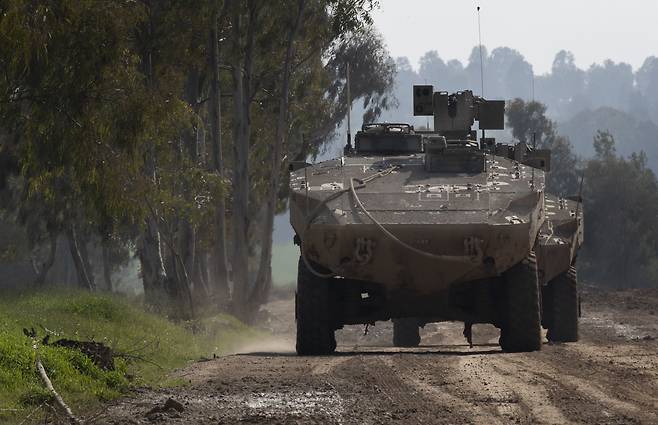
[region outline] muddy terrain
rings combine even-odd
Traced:
[[[328,357],[295,357],[293,347],[293,305],[291,299],[270,302],[268,326],[275,332],[276,338],[244,349],[243,353],[198,363],[176,374],[190,383],[185,387],[158,391],[145,390],[113,404],[94,422],[101,423],[294,424],[435,424],[537,424],[591,423],[602,424],[658,424],[658,291],[631,291],[611,293],[596,293],[590,290],[584,296],[580,343],[544,345],[541,352],[522,354],[502,354],[497,344],[498,330],[490,326],[474,326],[474,348],[465,344],[458,324],[427,325],[424,330],[422,346],[415,349],[391,348],[391,326],[385,322],[369,328],[366,336],[363,327],[350,327],[338,333],[339,347],[337,355]],[[168,397],[181,404],[170,402],[175,408],[161,409]]]

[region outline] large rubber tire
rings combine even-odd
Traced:
[[[393,343],[395,347],[417,347],[420,343],[421,339],[420,334],[420,327],[417,319],[411,318],[399,318],[397,319],[393,319]]]
[[[578,333],[579,299],[577,283],[577,275],[575,267],[571,266],[568,270],[564,272],[549,282],[547,294],[551,297],[550,304],[551,308],[547,336],[548,340],[554,342],[577,342],[579,337]]]
[[[298,267],[298,274],[296,298],[296,350],[298,355],[325,355],[333,353],[336,347],[336,343],[334,331],[334,323],[332,315],[333,308],[330,294],[332,278],[324,278],[314,275],[308,268],[300,256]]]
[[[527,352],[541,350],[541,326],[540,295],[536,259],[535,255],[532,251],[526,259],[513,267],[504,274],[503,293],[503,304],[504,312],[501,327],[501,336],[499,342],[502,349],[507,352]]]

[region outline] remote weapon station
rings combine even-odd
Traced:
[[[291,163],[290,218],[300,250],[296,299],[297,351],[300,355],[327,354],[336,350],[335,331],[347,324],[366,324],[393,319],[395,346],[417,346],[420,342],[419,328],[430,322],[464,321],[464,335],[471,343],[471,325],[488,322],[501,329],[500,345],[504,351],[513,352],[540,350],[543,326],[550,341],[577,341],[579,306],[575,266],[577,252],[583,240],[580,197],[565,199],[545,193],[545,173],[550,167],[550,151],[534,149],[524,143],[505,145],[485,136],[485,131],[504,128],[504,102],[487,100],[467,91],[450,94],[426,86],[414,86],[414,115],[434,117],[433,131],[416,131],[408,124],[367,124],[356,134],[354,147],[349,142],[342,157],[312,165],[304,163]],[[481,137],[471,128],[477,120]]]

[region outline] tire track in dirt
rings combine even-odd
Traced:
[[[633,397],[623,401],[617,392],[624,391],[613,382],[601,376],[600,372],[592,368],[578,368],[578,358],[574,356],[575,367],[569,365],[561,355],[562,363],[555,366],[555,359],[542,354],[540,360],[518,357],[504,359],[514,370],[532,374],[540,381],[545,388],[553,388],[552,396],[556,401],[561,403],[566,415],[575,419],[581,418],[586,410],[588,421],[605,422],[615,419],[621,421],[639,421],[649,423],[658,423],[658,417],[655,412],[642,410],[641,401]],[[587,376],[578,376],[586,370]]]
[[[365,354],[346,357],[346,361],[340,362],[325,378],[330,381],[341,395],[344,402],[346,423],[360,424],[407,423],[412,419],[418,423],[436,423],[428,408],[429,403],[410,386],[391,371],[381,357],[396,355],[393,351],[391,354]]]
[[[413,416],[420,423],[436,423],[436,417],[431,413],[438,407],[435,405],[431,405],[421,392],[408,383],[406,377],[396,374],[387,363],[389,358],[401,355],[394,353],[389,354],[369,356],[360,356],[361,364],[365,372],[373,378],[375,385],[375,396],[378,393],[387,399],[392,410],[390,419],[397,420],[408,419]],[[430,410],[427,406],[431,406]]]
[[[499,416],[522,423],[562,424],[569,422],[559,408],[551,402],[548,392],[537,380],[533,374],[526,371],[518,370],[506,363],[506,355],[483,357],[479,356],[460,359],[459,369],[465,378],[468,393],[476,394],[485,403]]]
[[[525,408],[529,415],[532,423],[557,424],[562,424],[569,423],[559,406],[552,402],[549,391],[550,387],[546,387],[537,377],[532,371],[524,370],[514,367],[509,364],[507,359],[500,358],[494,360],[493,368],[503,380],[507,386],[511,389],[518,395],[520,402]]]
[[[551,354],[543,356],[538,353],[523,354],[475,355],[465,355],[458,357],[453,373],[463,385],[455,387],[455,394],[461,398],[486,403],[488,410],[498,417],[525,423],[541,423],[554,424],[569,423],[569,413],[574,411],[565,407],[563,401],[567,399],[580,404],[592,396],[584,397],[571,387],[565,386],[558,380],[540,372],[545,369],[544,361],[555,356]],[[490,343],[494,343],[498,338],[494,329],[486,328],[482,330]],[[523,367],[511,361],[516,358],[533,359],[533,367]],[[461,342],[449,325],[443,330],[452,330],[452,337],[447,340],[454,343]],[[563,354],[558,357],[563,363],[568,354]],[[590,417],[597,417],[597,412],[589,411]],[[555,347],[545,346],[544,349],[553,350]],[[557,392],[561,397],[554,397]],[[597,408],[599,414],[603,409]],[[576,409],[581,412],[582,406]],[[600,419],[606,419],[605,415]]]
[[[445,409],[447,414],[451,421],[456,421],[456,415],[462,423],[489,424],[503,424],[500,420],[483,409],[479,405],[452,393],[449,388],[456,384],[450,381],[455,375],[451,373],[453,368],[447,364],[454,363],[453,359],[444,359],[439,363],[446,368],[439,371],[435,359],[427,360],[425,355],[421,360],[419,355],[408,355],[404,357],[387,357],[383,360],[392,371],[402,377],[421,393]],[[409,362],[407,356],[413,356],[419,361]]]
[[[336,357],[330,357],[316,365],[311,369],[311,375],[317,376],[322,375],[326,375],[330,374],[333,370],[346,361],[350,360],[350,357],[344,356],[340,356]]]
[[[498,331],[491,326],[477,326],[473,334],[480,340],[488,341],[486,344],[469,348],[465,346],[461,330],[463,325],[455,323],[440,323],[429,329],[428,336],[449,345],[441,347],[445,356],[442,362],[448,368],[444,371],[445,381],[440,390],[444,392],[440,397],[448,398],[469,416],[469,422],[479,424],[490,424],[516,422],[529,423],[529,409],[522,403],[520,394],[512,389],[508,381],[490,367],[494,359],[503,355],[497,345]],[[426,381],[419,381],[419,385],[431,391],[437,392],[437,388],[433,386],[428,387]],[[424,367],[431,368],[434,363],[430,359]],[[557,419],[551,423],[559,423],[559,414],[553,414]]]
[[[516,385],[526,385],[523,381],[517,380],[513,383],[505,376],[508,372],[501,372],[493,368],[499,358],[505,356],[500,350],[497,344],[500,331],[489,325],[478,325],[473,330],[474,337],[487,342],[486,344],[469,348],[462,347],[463,341],[461,333],[462,324],[448,323],[443,323],[440,330],[445,332],[441,340],[461,348],[456,354],[456,360],[450,363],[451,367],[449,374],[455,377],[456,384],[453,389],[455,398],[462,400],[468,400],[480,410],[486,412],[482,417],[476,417],[475,422],[480,424],[517,422],[529,423],[531,407],[542,405],[529,397],[530,391],[521,392]],[[553,419],[543,423],[559,423],[562,418],[559,411],[552,410],[550,406],[545,406],[545,416]],[[486,354],[476,352],[483,347],[487,347]]]
[[[622,388],[636,399],[637,395],[641,399],[648,394],[653,394],[652,407],[658,410],[658,349],[655,345],[640,345],[641,343],[600,346],[583,341],[569,346],[569,349],[577,354],[581,362],[586,365],[606,374],[610,380],[618,381],[623,378],[628,383]]]

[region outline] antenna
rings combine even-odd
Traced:
[[[351,98],[350,77],[350,66],[347,62],[346,72],[347,108],[348,106],[347,119],[347,143],[344,149],[344,153],[348,153],[352,151],[351,135],[351,106],[352,102]]]
[[[534,69],[532,69],[532,81],[531,79],[532,85],[531,87],[532,91],[532,101],[534,104],[535,100],[535,80]],[[533,151],[536,150],[536,127],[535,129],[533,125],[532,139],[533,147]],[[532,167],[531,187],[534,191],[535,185],[535,171],[534,167]]]
[[[531,183],[531,189],[534,190],[535,186],[535,170],[534,166],[530,168],[532,168]],[[533,131],[532,137],[533,145],[533,152],[536,148],[536,131]]]
[[[484,74],[483,65],[482,42],[481,29],[480,10],[480,6],[477,6],[478,29],[479,52],[480,60],[481,82],[481,96],[484,97]]]
[[[480,10],[480,6],[477,6],[478,33],[479,51],[480,63],[481,85],[481,97],[484,98],[484,74],[483,61],[482,44],[481,29]],[[485,131],[486,130],[482,129],[481,141],[480,146],[484,146],[485,140]],[[486,168],[486,154],[485,156],[485,170]]]
[[[429,116],[426,116],[426,130],[430,130],[430,125]],[[424,78],[424,84],[427,85],[427,80],[428,79]]]

